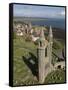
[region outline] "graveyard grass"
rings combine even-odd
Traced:
[[[34,75],[33,74],[31,70],[28,66],[27,64],[26,66],[26,64],[23,59],[25,59],[23,57],[27,58],[31,56],[30,55],[29,53],[32,53],[37,59],[37,44],[36,46],[33,42],[29,41],[31,42],[27,41],[25,41],[22,37],[18,37],[14,39],[13,40],[13,84],[14,86],[27,85],[32,85],[39,84],[37,77]],[[64,76],[65,78],[65,71],[63,70],[56,70],[58,71],[51,72],[45,79],[45,80],[44,84],[53,83],[63,83],[65,80]],[[62,46],[61,44],[60,47]],[[34,69],[36,69],[35,67]]]

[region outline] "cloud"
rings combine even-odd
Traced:
[[[59,13],[61,14],[59,15],[64,16],[65,15],[65,11],[63,11]]]
[[[58,12],[54,14],[54,17],[57,18],[65,18],[65,11],[64,10],[59,12]]]
[[[39,6],[25,5],[14,5],[14,9],[13,12],[14,16],[24,16],[28,17],[26,16],[33,17],[40,17],[53,18],[64,18],[65,16],[65,9],[60,7],[53,7],[43,6]]]

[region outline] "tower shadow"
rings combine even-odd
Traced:
[[[25,63],[31,71],[33,75],[37,77],[38,80],[38,59],[37,58],[33,53],[29,52],[29,57],[22,56],[22,58]]]

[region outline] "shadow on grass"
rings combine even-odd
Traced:
[[[22,58],[25,63],[31,71],[33,75],[37,77],[38,80],[38,59],[37,58],[33,53],[29,52],[29,57],[25,56],[27,57],[23,56],[22,57]]]

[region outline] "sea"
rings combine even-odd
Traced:
[[[35,21],[34,18],[31,19],[27,18],[23,18],[25,17],[21,18],[17,18],[14,20],[19,21],[30,21],[32,25],[45,26],[49,26],[47,27],[51,26],[57,28],[59,28],[65,30],[65,19],[53,18],[48,18],[40,20],[35,18]]]
[[[51,26],[56,28],[60,28],[65,30],[65,19],[56,19],[52,18],[54,19],[50,18],[45,20],[42,20],[38,21],[40,20],[35,21],[31,21],[32,25],[36,25],[45,26],[49,26],[47,27]]]

